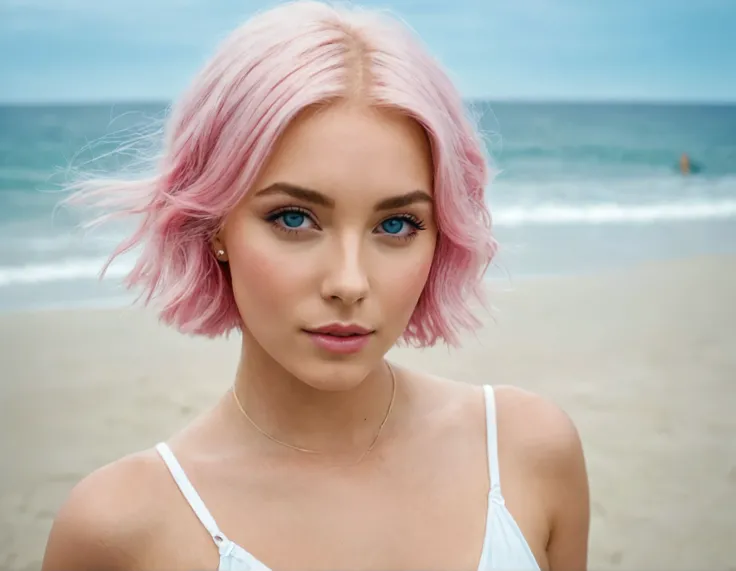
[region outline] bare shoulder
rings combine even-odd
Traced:
[[[500,385],[493,388],[496,404],[499,441],[502,447],[514,451],[513,456],[531,463],[534,471],[543,469],[546,476],[578,467],[582,457],[582,445],[577,428],[568,414],[556,404],[538,394],[514,386]],[[427,375],[421,375],[422,391],[436,406],[443,416],[465,426],[470,422],[474,428],[486,427],[486,409],[482,386],[475,384]],[[485,429],[478,433],[485,437]]]
[[[414,401],[421,403],[421,408],[436,419],[442,421],[442,425],[445,430],[450,426],[467,428],[470,420],[472,430],[484,437],[485,430],[477,431],[475,429],[483,426],[485,422],[485,411],[482,387],[470,383],[453,380],[423,372],[406,370],[407,377]]]
[[[98,469],[83,479],[74,487],[56,515],[47,543],[42,569],[52,571],[63,569],[70,571],[93,570],[97,571],[130,569],[135,568],[151,537],[151,532],[155,527],[161,495],[165,488],[161,470],[165,469],[157,457],[155,451],[151,450],[130,455]]]
[[[523,456],[545,468],[565,469],[578,462],[582,454],[582,443],[577,428],[568,414],[555,403],[535,393],[516,387],[503,385],[494,388],[498,413],[499,437],[512,443],[514,447],[523,452]]]
[[[515,456],[529,460],[539,467],[563,469],[578,461],[582,454],[582,447],[577,428],[568,414],[553,402],[535,393],[509,385],[500,385],[493,388],[496,404],[499,441],[502,447],[518,452]],[[486,425],[486,409],[482,385],[453,380],[424,373],[409,372],[410,379],[415,381],[417,399],[423,400],[436,415],[453,420],[456,424],[467,426],[469,421],[475,428]],[[485,429],[481,433],[485,439]]]
[[[585,569],[587,565],[588,540],[590,520],[589,484],[581,439],[577,428],[568,414],[555,404],[539,395],[514,387],[502,386],[495,389],[498,414],[498,434],[500,454],[512,460],[512,464],[519,469],[514,474],[524,485],[526,493],[536,493],[536,502],[544,508],[548,530],[547,557],[551,569]]]
[[[515,387],[502,385],[493,387],[495,404],[499,463],[504,496],[517,521],[536,547],[535,555],[546,560],[548,569],[584,570],[587,565],[589,522],[589,497],[588,480],[581,439],[578,430],[570,416],[558,405],[538,394]],[[426,398],[433,415],[439,419],[442,433],[432,435],[437,441],[445,434],[453,442],[453,450],[470,446],[475,450],[487,444],[486,433],[487,418],[485,400],[482,386],[464,381],[454,381],[423,374],[414,374],[417,398]]]

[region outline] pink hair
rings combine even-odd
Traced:
[[[320,2],[298,1],[262,12],[232,32],[173,109],[168,125],[163,155],[153,177],[135,180],[94,180],[78,183],[73,201],[90,198],[100,206],[114,211],[105,217],[141,216],[137,229],[114,250],[101,275],[116,257],[141,245],[141,254],[125,282],[128,287],[141,286],[146,304],[155,298],[162,300],[161,320],[185,333],[215,336],[243,327],[226,269],[214,258],[210,241],[224,217],[250,188],[284,128],[305,108],[357,95],[374,106],[395,109],[412,117],[424,127],[431,143],[435,170],[435,200],[439,237],[428,280],[401,340],[409,345],[430,346],[440,340],[456,346],[460,329],[473,329],[480,324],[470,308],[471,297],[482,302],[482,276],[497,250],[483,193],[490,176],[481,141],[468,118],[461,97],[438,63],[427,54],[418,40],[400,22],[376,12],[334,7]]]

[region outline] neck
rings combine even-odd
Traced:
[[[362,454],[371,446],[386,417],[393,400],[395,387],[390,368],[382,359],[374,369],[361,372],[344,363],[326,364],[320,384],[304,382],[276,362],[260,348],[255,349],[244,344],[233,389],[236,399],[235,405],[240,404],[248,418],[242,418],[253,429],[253,437],[265,440],[273,439],[305,451],[333,456]],[[279,446],[278,442],[270,442],[275,446]]]

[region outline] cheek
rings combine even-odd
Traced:
[[[382,286],[383,296],[389,312],[395,315],[400,315],[406,319],[410,317],[419,298],[426,284],[433,260],[433,248],[429,246],[420,253],[413,255],[402,263],[388,268],[384,261],[383,267],[388,271],[382,271]]]
[[[304,287],[304,258],[296,258],[292,256],[286,256],[283,248],[271,247],[273,241],[262,235],[241,235],[228,246],[228,254],[234,295],[244,321],[251,324],[254,317],[262,315],[284,314],[290,311],[300,298],[300,292]]]

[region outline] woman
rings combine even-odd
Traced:
[[[155,177],[131,182],[101,181],[83,184],[82,193],[123,214],[141,215],[140,227],[114,254],[141,246],[141,254],[128,282],[162,303],[161,318],[186,333],[214,336],[236,329],[242,333],[242,354],[232,390],[188,427],[154,449],[132,454],[94,472],[77,485],[58,514],[48,541],[43,568],[48,571],[183,569],[255,570],[278,569],[462,570],[521,569],[577,570],[586,568],[588,525],[587,479],[577,430],[562,412],[539,397],[513,388],[478,387],[400,368],[383,359],[397,340],[425,347],[440,342],[456,345],[460,331],[478,325],[468,308],[495,249],[483,195],[489,177],[480,141],[464,114],[461,98],[439,67],[401,25],[376,14],[308,2],[285,5],[259,15],[231,34],[173,111],[164,155]]]

